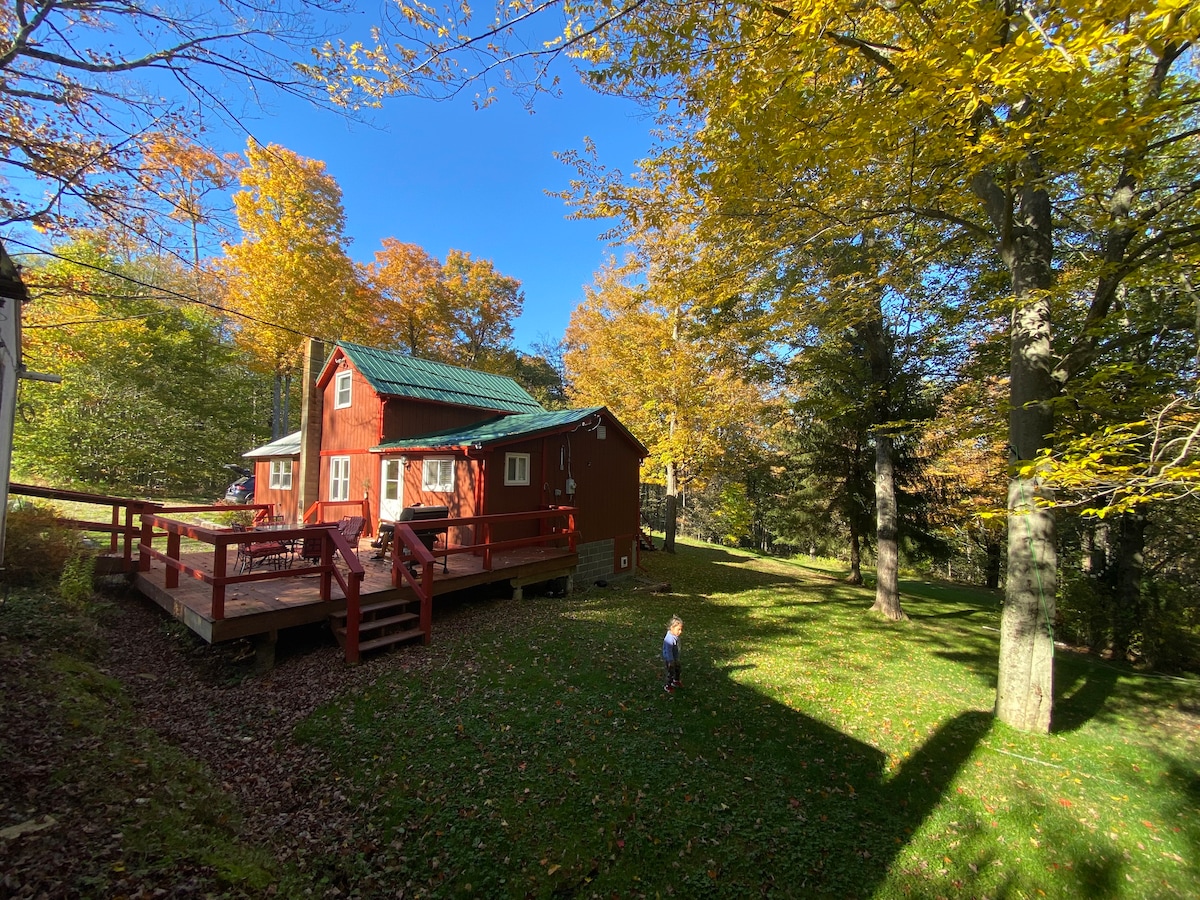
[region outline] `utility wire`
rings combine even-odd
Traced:
[[[305,333],[287,326],[235,310],[227,309],[214,303],[197,298],[160,286],[141,281],[131,276],[89,263],[67,257],[53,251],[46,250],[20,240],[9,237],[3,239],[6,243],[18,245],[36,253],[120,279],[140,287],[160,293],[182,301],[211,309],[226,315],[236,316],[247,321],[288,332],[299,337],[325,341],[325,338]]]
[[[105,324],[148,318],[156,313],[142,313],[126,316],[118,316],[35,324],[23,324],[22,331],[28,331],[38,329],[50,329],[63,328],[80,325]]]

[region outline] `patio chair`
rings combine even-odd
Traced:
[[[312,564],[319,564],[321,561],[324,539],[323,535],[324,529],[312,529],[313,533],[304,537],[299,550],[299,557],[303,560]]]
[[[298,557],[302,539],[290,537],[280,539],[280,543],[284,546],[287,555],[285,562],[286,566],[290,568],[294,560]],[[264,524],[274,529],[284,530],[295,527],[286,522],[284,515],[275,515],[268,518]]]
[[[361,516],[346,516],[340,522],[338,528],[339,532],[344,536],[354,550],[356,555],[358,555],[358,546],[360,538],[365,526],[365,518]]]
[[[279,541],[263,541],[250,543],[238,543],[235,565],[242,573],[252,572],[257,565],[269,565],[277,569],[282,567],[289,560],[289,552],[287,547]],[[235,523],[231,528],[235,533],[247,533],[248,529],[243,525]]]

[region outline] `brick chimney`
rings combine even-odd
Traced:
[[[301,439],[298,481],[298,508],[301,515],[319,499],[320,485],[320,455],[322,424],[323,393],[317,389],[315,382],[323,367],[325,360],[325,347],[321,341],[309,338],[304,362],[301,404]]]

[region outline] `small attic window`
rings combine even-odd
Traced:
[[[334,405],[336,409],[347,408],[351,406],[352,373],[349,371],[338,372],[335,378],[335,401]]]
[[[607,435],[606,430],[606,425],[602,424],[597,427],[596,432],[598,440],[605,440]]]

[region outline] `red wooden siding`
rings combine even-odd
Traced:
[[[348,450],[346,451],[322,451],[320,462],[320,483],[319,498],[324,501],[330,501],[330,460],[334,457],[348,457],[350,461],[349,486],[347,501],[360,501],[365,498],[370,501],[371,515],[367,523],[365,534],[374,534],[376,530],[376,517],[378,512],[379,472],[379,460],[375,455],[362,450]],[[344,514],[357,514],[347,510]]]
[[[614,571],[620,571],[619,562],[625,556],[628,570],[633,566],[631,550],[639,524],[639,493],[633,486],[640,482],[640,450],[605,416],[606,436],[601,440],[598,430],[581,429],[496,448],[487,458],[486,513],[491,514],[522,511],[553,505],[572,505],[578,508],[577,522],[580,543],[612,539],[614,543]],[[504,486],[507,453],[529,453],[529,486]],[[575,495],[567,494],[567,478],[575,479]],[[504,536],[516,537],[531,533],[534,526],[526,526],[527,531]]]
[[[292,457],[292,488],[287,490],[269,488],[270,482],[272,459],[255,459],[255,503],[274,503],[276,515],[282,515],[286,522],[293,523],[299,521],[297,481],[299,470],[298,457]]]
[[[576,483],[576,493],[562,502],[571,502],[581,510],[578,519],[581,543],[608,538],[633,537],[639,526],[639,491],[631,486],[639,484],[641,459],[638,450],[612,422],[610,418],[605,416],[606,438],[600,439],[597,431],[580,430],[570,435],[570,473]],[[557,457],[552,460],[551,472],[565,488],[567,471],[559,471]]]
[[[322,416],[322,455],[335,455],[343,449],[347,452],[366,449],[380,443],[382,401],[366,380],[348,364],[343,368],[338,368],[338,372],[348,369],[352,372],[351,406],[340,409],[335,409],[337,373],[324,385]]]
[[[322,439],[319,498],[330,501],[330,458],[346,456],[350,461],[349,500],[357,501],[368,498],[372,514],[365,533],[375,533],[380,477],[378,457],[366,450],[379,442],[383,402],[364,377],[345,361],[342,366],[337,367],[323,387],[322,416]],[[351,371],[351,402],[348,407],[336,408],[337,374],[343,371]]]
[[[443,405],[430,402],[403,398],[393,398],[386,401],[384,412],[384,440],[401,440],[471,425],[494,418],[498,413],[480,409]]]
[[[541,476],[541,462],[544,452],[542,438],[504,446],[486,454],[483,464],[486,478],[485,496],[486,514],[495,514],[529,511],[556,504],[553,499],[547,499]],[[507,453],[529,453],[529,465],[530,485],[504,485]],[[541,523],[525,522],[507,525],[503,530],[493,534],[494,540],[508,540],[537,534]]]
[[[388,454],[405,456],[409,463],[404,472],[403,498],[405,506],[421,505],[428,506],[447,506],[450,517],[464,517],[478,515],[476,503],[477,463],[450,452],[419,454]],[[425,491],[422,486],[424,459],[445,459],[453,456],[455,460],[455,492]],[[474,542],[474,536],[469,528],[451,529],[450,540],[452,544],[469,544]],[[382,456],[374,455],[380,468]],[[378,503],[372,507],[377,511]]]

